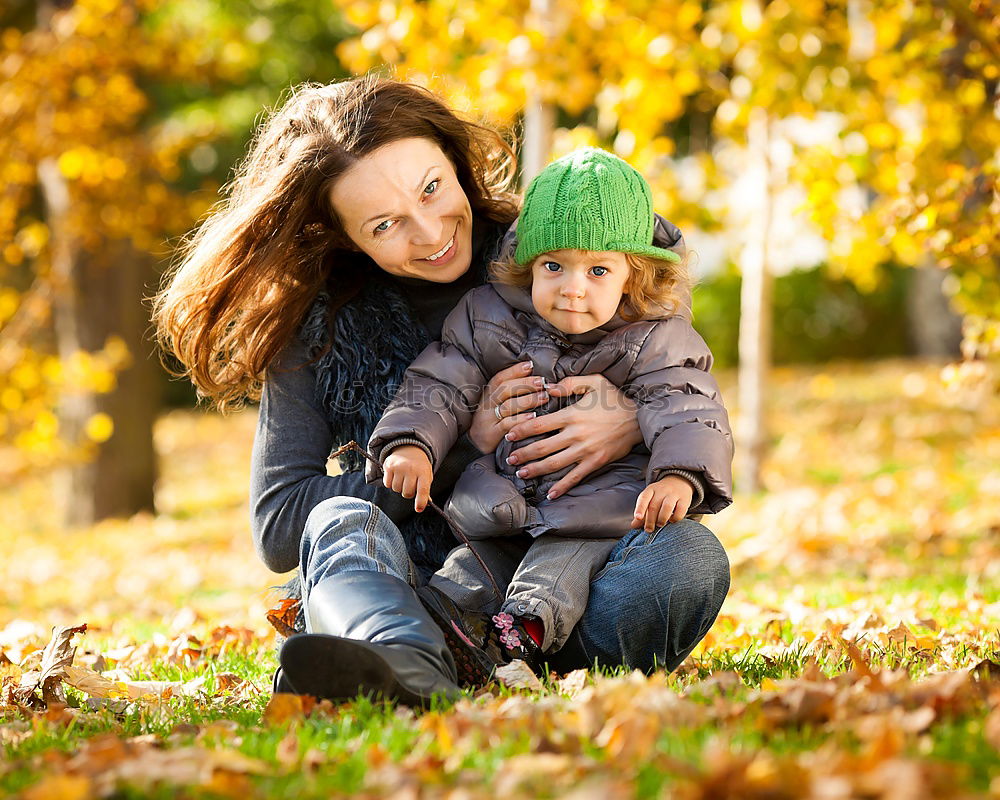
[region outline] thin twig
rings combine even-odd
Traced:
[[[438,513],[444,520],[458,540],[465,544],[482,567],[493,590],[499,600],[503,601],[504,595],[500,590],[492,573],[469,539],[446,513],[439,506],[429,499],[428,506]],[[348,450],[356,451],[369,461],[376,465],[380,477],[383,472],[380,462],[375,458],[364,448],[356,442],[352,440],[339,448],[331,454],[330,458],[338,457]]]

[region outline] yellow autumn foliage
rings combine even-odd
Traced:
[[[217,134],[214,124],[187,128],[155,118],[150,87],[173,81],[209,81],[243,68],[244,56],[174,25],[155,25],[145,16],[165,5],[154,0],[79,0],[53,13],[51,19],[24,33],[12,28],[0,32],[0,233],[0,426],[5,470],[15,472],[84,457],[96,443],[109,438],[112,422],[98,415],[90,420],[81,441],[63,441],[55,412],[60,402],[84,392],[110,392],[116,385],[116,373],[130,361],[123,341],[112,336],[101,351],[56,355],[50,328],[53,303],[65,290],[51,269],[54,233],[48,219],[39,218],[40,185],[47,178],[59,178],[66,194],[59,237],[73,246],[99,253],[111,242],[127,240],[138,250],[161,258],[167,254],[166,238],[184,232],[204,209],[204,200],[195,201],[172,185],[180,175],[180,161],[196,144]]]
[[[917,265],[932,263],[956,272],[956,302],[964,313],[1000,320],[1000,298],[995,290],[970,291],[961,275],[981,274],[984,286],[1000,284],[997,250],[1000,201],[997,184],[1000,119],[995,111],[1000,44],[1000,12],[994,2],[940,5],[906,0],[862,4],[743,0],[708,4],[646,0],[556,0],[534,5],[526,0],[357,0],[347,15],[359,32],[340,46],[340,57],[355,72],[387,64],[404,77],[420,80],[468,109],[472,97],[477,111],[514,127],[531,91],[556,106],[566,127],[555,136],[553,156],[578,143],[597,143],[614,150],[643,170],[653,185],[659,208],[680,223],[710,223],[689,199],[679,197],[662,141],[677,135],[679,121],[711,116],[714,137],[742,141],[751,109],[765,108],[773,119],[835,115],[841,130],[832,142],[797,146],[792,178],[807,187],[808,211],[830,242],[830,267],[866,288],[876,286],[880,269],[889,262]],[[693,150],[710,181],[720,180],[708,152]],[[866,195],[875,192],[859,212],[845,194]]]

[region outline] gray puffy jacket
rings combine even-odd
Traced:
[[[693,473],[700,479],[703,497],[688,513],[717,512],[731,503],[733,446],[729,420],[716,382],[710,374],[712,354],[683,313],[626,324],[618,315],[596,331],[567,336],[535,313],[528,290],[492,283],[469,292],[445,321],[441,341],[430,344],[407,370],[403,384],[373,432],[368,446],[380,462],[397,446],[414,443],[427,451],[435,470],[460,435],[468,429],[486,383],[498,371],[530,358],[534,373],[556,383],[565,377],[601,373],[639,405],[637,415],[644,442],[626,457],[595,472],[563,496],[547,501],[547,491],[569,468],[539,478],[522,480],[506,462],[508,454],[532,440],[513,443],[502,440],[496,452],[470,463],[455,486],[446,509],[466,535],[474,539],[520,532],[591,538],[618,538],[629,529],[637,496],[647,484],[674,470]],[[579,398],[553,398],[537,413],[549,413]],[[377,470],[369,464],[368,481],[378,480]]]

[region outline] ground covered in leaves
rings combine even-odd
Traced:
[[[455,704],[420,714],[363,699],[339,706],[269,693],[276,636],[265,615],[277,598],[266,590],[280,580],[257,562],[247,531],[246,489],[253,411],[225,419],[209,414],[177,411],[162,418],[156,432],[164,466],[156,514],[67,533],[51,515],[50,485],[35,481],[0,489],[0,682],[0,793],[30,800],[111,797],[209,797],[600,798],[949,798],[1000,797],[1000,400],[990,391],[954,393],[940,379],[941,365],[892,363],[777,371],[772,398],[773,449],[766,471],[767,493],[745,497],[711,521],[732,556],[733,588],[714,629],[676,674],[576,673],[533,681],[511,677]]]

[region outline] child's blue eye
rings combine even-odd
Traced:
[[[596,277],[600,277],[608,273],[608,269],[602,266],[593,266],[592,270]]]
[[[542,266],[547,271],[553,272],[557,272],[561,269],[561,265],[557,262],[549,261],[545,261]]]
[[[429,183],[424,187],[423,192],[426,196],[432,194],[436,191],[439,180],[435,179]]]

